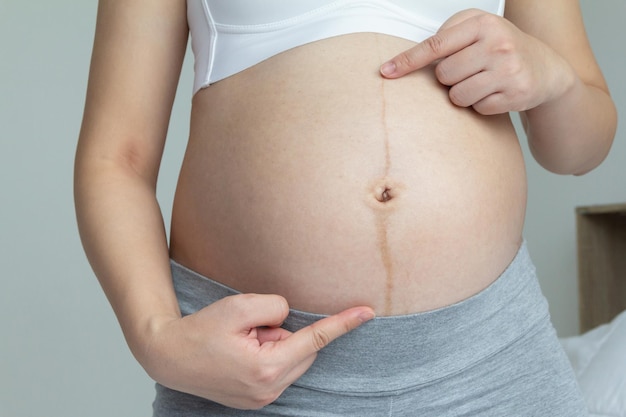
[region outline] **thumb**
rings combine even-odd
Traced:
[[[223,312],[223,317],[227,327],[238,332],[242,331],[247,333],[251,328],[268,327],[276,327],[280,326],[289,314],[289,307],[285,298],[279,295],[257,294],[239,294],[227,297],[217,302],[223,304],[220,308]]]

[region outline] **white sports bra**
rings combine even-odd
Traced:
[[[195,0],[187,0],[187,12],[195,61],[194,94],[200,89],[252,66],[283,51],[311,42],[339,35],[361,32],[375,32],[399,37],[418,42],[430,36],[451,16],[460,10],[475,8],[503,16],[505,0]]]

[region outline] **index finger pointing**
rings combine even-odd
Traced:
[[[397,78],[419,69],[423,68],[437,60],[449,55],[446,46],[446,38],[439,34],[435,34],[422,42],[396,56],[381,66],[380,71],[383,76],[387,78]]]
[[[477,34],[475,29],[467,26],[473,23],[469,19],[460,23],[447,27],[413,47],[401,53],[382,65],[380,68],[381,75],[387,78],[399,78],[411,72],[421,69],[436,61],[449,56],[474,43],[477,39]]]
[[[287,348],[292,354],[297,363],[309,357],[325,347],[334,340],[358,327],[364,323],[374,318],[375,314],[371,308],[367,307],[355,307],[325,318],[318,321],[294,333],[289,337],[281,342],[283,348]]]

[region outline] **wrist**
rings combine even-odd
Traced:
[[[574,69],[569,63],[559,56],[557,56],[556,61],[549,66],[554,69],[550,73],[551,75],[545,78],[545,82],[542,90],[548,93],[537,107],[543,108],[555,106],[559,106],[563,102],[568,102],[573,99],[575,100],[575,96],[579,95],[584,85]]]

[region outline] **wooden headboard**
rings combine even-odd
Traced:
[[[580,331],[584,332],[612,320],[615,316],[626,309],[626,203],[610,205],[578,207],[576,211],[576,219],[578,239],[578,268]]]

